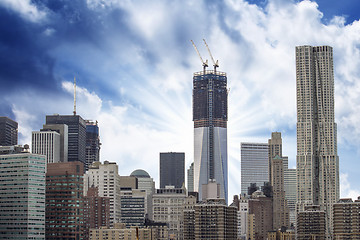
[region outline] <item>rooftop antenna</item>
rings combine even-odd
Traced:
[[[75,117],[76,114],[76,79],[74,75],[74,110],[73,113]]]
[[[199,56],[203,66],[204,75],[205,73],[206,67],[208,67],[208,60],[205,61],[207,62],[204,62],[196,46],[192,40],[191,41],[198,55]]]
[[[204,38],[203,40],[206,46],[208,51],[213,63],[214,68],[214,72],[216,72],[216,68],[219,67],[218,60],[216,60],[216,63],[212,55],[208,45],[205,40]]]

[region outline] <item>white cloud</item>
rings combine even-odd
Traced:
[[[38,22],[42,20],[47,16],[46,12],[39,10],[35,5],[31,3],[31,0],[2,0],[1,2],[0,0],[0,4],[14,11],[19,13],[22,17],[32,22]]]
[[[351,186],[350,182],[348,180],[348,174],[344,173],[341,173],[340,176],[340,184],[341,194],[340,192],[341,198],[352,198],[353,200],[357,200],[357,199],[360,195],[360,189],[357,185],[357,188],[354,188],[354,186]]]

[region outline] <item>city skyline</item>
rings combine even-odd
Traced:
[[[0,115],[10,117],[19,123],[19,144],[31,144],[31,132],[41,129],[47,115],[55,113],[71,116],[73,108],[73,76],[77,78],[77,112],[85,119],[98,120],[102,145],[100,159],[118,163],[120,175],[128,175],[135,169],[146,169],[159,185],[158,152],[185,152],[186,170],[193,160],[193,125],[191,111],[192,73],[201,70],[202,66],[189,40],[195,41],[204,59],[210,59],[201,38],[206,38],[215,59],[219,59],[220,64],[219,71],[227,72],[229,93],[228,149],[229,173],[229,198],[240,193],[240,186],[236,184],[240,170],[240,142],[266,142],[272,131],[281,131],[283,139],[283,154],[289,157],[289,167],[295,167],[296,145],[296,113],[295,46],[306,45],[330,45],[334,50],[335,90],[335,120],[338,125],[338,153],[340,160],[341,197],[357,197],[360,193],[360,188],[356,186],[360,155],[358,147],[360,143],[359,110],[359,49],[358,45],[360,28],[359,16],[348,10],[319,1],[319,8],[314,1],[290,2],[270,0],[265,3],[258,1],[226,1],[218,3],[197,2],[173,3],[154,2],[150,4],[140,3],[103,2],[103,8],[98,1],[68,3],[66,8],[60,3],[51,5],[26,3],[22,9],[13,1],[0,2],[1,19],[12,24],[1,26],[1,31],[5,33],[0,39],[1,44],[7,47],[2,53],[0,73],[1,95]],[[356,1],[351,1],[355,10]]]

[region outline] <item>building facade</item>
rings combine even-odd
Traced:
[[[122,189],[121,192],[121,218],[120,222],[125,224],[127,228],[128,227],[135,226],[139,227],[143,227],[145,222],[145,218],[146,210],[145,212],[146,198],[146,194],[145,190],[132,189],[128,188],[129,189]]]
[[[84,239],[84,208],[83,185],[83,163],[76,161],[71,162],[61,163],[51,163],[47,164],[46,183],[46,239],[75,239],[79,240]]]
[[[326,215],[324,211],[320,210],[320,206],[316,205],[306,205],[304,210],[297,213],[297,233],[296,231],[297,240],[304,240],[313,239],[326,240]]]
[[[89,188],[93,186],[98,187],[99,196],[104,197],[108,197],[110,200],[110,226],[114,226],[114,223],[119,223],[121,214],[121,201],[120,190],[121,188],[120,177],[118,173],[118,165],[115,163],[104,161],[104,163],[96,162],[93,163],[86,172],[84,176],[84,195],[86,195]]]
[[[349,199],[340,199],[337,203],[333,205],[333,229],[334,239],[351,240],[360,239],[360,196],[359,198],[353,202],[351,198]]]
[[[289,217],[290,225],[296,226],[296,203],[297,191],[296,193],[297,186],[296,173],[296,169],[292,169],[288,168],[284,173],[284,182],[285,196],[288,204],[289,210]]]
[[[185,182],[185,153],[177,152],[169,152],[165,153],[160,153],[160,188],[165,188],[165,186],[173,186],[176,188],[181,188],[182,186]]]
[[[85,121],[81,116],[77,115],[47,115],[46,118],[46,125],[61,124],[66,124],[68,127],[68,161],[70,162],[75,161],[79,161],[83,163],[87,170],[86,159],[86,125]]]
[[[46,157],[47,163],[53,163],[60,162],[60,134],[54,131],[33,131],[32,134],[32,153],[37,154],[45,155]]]
[[[18,123],[7,117],[0,117],[0,146],[10,146],[17,145],[18,143]]]
[[[42,129],[39,131],[54,131],[60,134],[60,162],[68,162],[68,126],[65,124],[44,124]]]
[[[227,132],[228,110],[228,101],[227,78],[226,73],[215,71],[205,71],[194,73],[193,80],[193,110],[194,132],[194,191],[199,193],[199,199],[202,199],[202,185],[208,183],[209,179],[214,179],[221,185],[220,193],[221,197],[227,200],[228,188],[228,174],[227,151]]]
[[[269,149],[269,155],[268,153],[269,161],[269,180],[271,184],[273,184],[272,181],[272,175],[271,177],[272,171],[272,166],[271,164],[274,157],[277,156],[282,157],[282,143],[281,132],[273,132],[271,133],[271,137],[268,141]]]
[[[194,163],[192,162],[187,171],[187,188],[188,192],[194,192]]]
[[[333,49],[329,46],[298,46],[296,49],[296,75],[297,97],[297,207],[299,211],[303,211],[306,205],[319,205],[321,209],[326,215],[326,233],[328,239],[332,234],[332,205],[338,201],[339,197],[339,158],[337,154],[337,126],[335,122],[334,103],[334,81],[333,58]]]
[[[16,153],[0,155],[0,208],[1,212],[0,217],[0,239],[45,239],[45,184],[46,162],[45,156],[41,155],[26,153]]]
[[[269,182],[269,162],[268,164],[269,147],[267,143],[240,143],[241,153],[241,194],[246,194],[251,183],[256,183],[256,185],[261,186],[266,182]]]
[[[91,166],[93,162],[98,161],[96,162],[100,161],[100,149],[101,145],[100,141],[99,132],[98,122],[97,121],[93,122],[93,121],[86,120],[86,166]]]

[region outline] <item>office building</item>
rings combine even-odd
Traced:
[[[334,239],[351,240],[360,239],[360,196],[358,199],[353,202],[351,198],[347,199],[341,199],[333,205],[333,233]]]
[[[320,206],[316,205],[308,205],[306,206],[305,206],[303,211],[298,211],[297,216],[297,230],[296,234],[297,236],[297,240],[319,239],[323,240],[327,238],[326,237],[325,231],[326,231],[325,221],[326,216],[324,211],[320,210]]]
[[[187,171],[187,188],[188,192],[194,192],[194,164],[193,161]]]
[[[44,124],[42,129],[39,131],[43,131],[47,132],[52,131],[59,133],[57,134],[60,134],[60,162],[68,162],[68,126],[65,124]]]
[[[300,46],[296,48],[296,75],[297,97],[297,209],[302,212],[307,204],[320,206],[321,211],[325,211],[326,217],[326,232],[327,238],[331,238],[332,234],[332,205],[339,200],[339,158],[337,154],[337,126],[335,122],[334,101],[334,81],[333,58],[333,49],[329,46]]]
[[[153,220],[156,222],[164,222],[168,224],[168,231],[169,235],[168,239],[178,239],[182,237],[183,233],[181,232],[181,228],[180,221],[182,217],[182,214],[186,197],[186,188],[176,188],[168,186],[162,189],[157,189],[153,196],[153,205],[152,203],[153,211]]]
[[[106,197],[100,197],[98,194],[98,188],[93,186],[88,189],[87,194],[84,198],[84,222],[85,226],[84,235],[84,239],[89,239],[89,231],[91,228],[110,227],[110,199]]]
[[[36,154],[31,154],[20,149],[17,151],[14,146],[8,146],[4,147],[0,147],[0,208],[1,212],[0,217],[0,239],[45,239],[45,184],[46,162],[45,156]]]
[[[46,157],[47,163],[53,163],[60,162],[60,134],[54,131],[33,131],[32,134],[32,153],[37,154],[45,155]]]
[[[110,226],[114,226],[114,223],[119,223],[121,214],[121,205],[120,192],[121,186],[120,181],[120,177],[118,173],[118,165],[115,163],[104,161],[104,163],[96,162],[93,163],[86,172],[84,176],[84,195],[86,195],[89,188],[93,186],[97,187],[98,189],[99,196],[104,197],[108,197],[110,200]]]
[[[13,146],[18,144],[18,123],[7,117],[0,117],[0,146]]]
[[[68,161],[70,162],[75,161],[79,161],[83,163],[86,170],[88,167],[86,164],[86,124],[82,117],[78,115],[59,115],[50,115],[46,116],[46,125],[61,124],[66,124],[68,127]]]
[[[88,120],[85,121],[86,125],[86,166],[88,166],[92,165],[92,163],[96,161],[100,161],[100,150],[101,142],[100,144],[99,130],[98,123],[96,120],[95,122]]]
[[[284,182],[285,196],[288,204],[289,210],[289,219],[290,225],[296,226],[296,197],[297,193],[296,192],[297,186],[296,173],[296,169],[287,169],[284,173]]]
[[[46,239],[84,239],[84,208],[83,185],[83,164],[77,160],[72,162],[58,163],[51,163],[47,164],[46,183]]]
[[[125,224],[127,228],[128,227],[135,226],[142,227],[144,226],[145,218],[145,211],[146,195],[146,191],[144,190],[135,189],[127,188],[122,188],[121,191],[121,217],[120,222]]]
[[[268,164],[269,147],[267,143],[240,143],[241,153],[241,194],[246,194],[248,189],[251,183],[256,183],[256,185],[261,186],[266,182],[269,182],[269,162]]]
[[[182,186],[185,182],[185,153],[169,152],[167,153],[160,153],[160,188],[165,188],[165,186],[173,186],[176,188],[181,188]]]
[[[199,199],[202,199],[202,185],[208,183],[209,179],[216,180],[220,185],[220,196],[227,201],[228,189],[228,171],[227,148],[227,132],[228,110],[228,100],[227,77],[225,72],[213,71],[203,69],[204,71],[194,73],[193,80],[193,110],[194,132],[194,191],[199,193]]]

